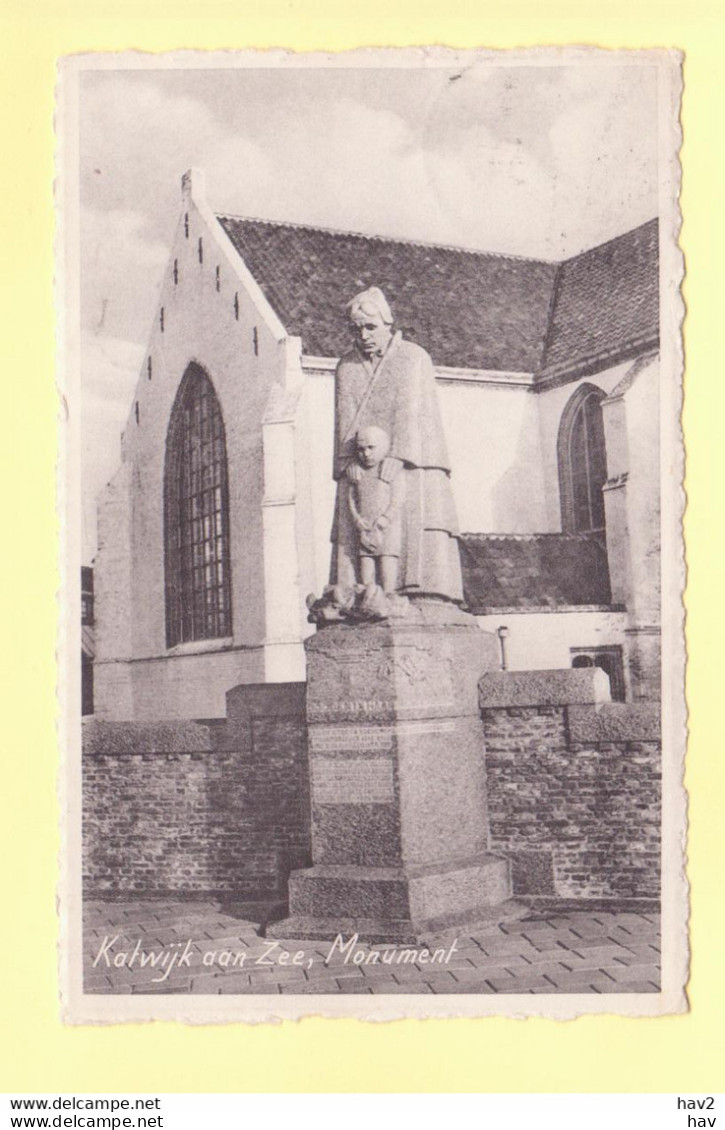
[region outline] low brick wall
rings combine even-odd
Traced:
[[[215,894],[252,900],[286,900],[289,870],[310,866],[310,805],[304,683],[238,686],[227,695],[227,721],[201,724],[191,722],[125,723],[87,719],[84,724],[84,887],[87,895],[140,896]],[[480,682],[480,702],[485,737],[491,849],[511,860],[515,894],[541,900],[656,900],[660,890],[660,754],[659,713],[657,705],[610,703],[606,676],[595,668],[572,671],[489,673]]]
[[[527,696],[522,672],[514,674],[507,694],[507,676],[499,674],[481,681],[481,702],[486,744],[488,798],[492,848],[511,860],[515,894],[550,899],[658,899],[660,891],[660,784],[661,752],[658,706],[649,704],[591,703],[591,698],[600,698],[598,686],[587,704],[580,677],[571,684],[573,703],[551,701],[568,697],[566,685],[558,672],[548,695],[539,688]],[[545,698],[546,706],[531,702],[530,698]],[[545,673],[535,673],[539,683]]]
[[[303,683],[236,687],[228,696],[228,722],[203,725],[192,723],[118,723],[90,720],[84,724],[83,782],[84,886],[86,894],[143,895],[213,893],[246,898],[285,898],[288,871],[309,864],[309,792]]]

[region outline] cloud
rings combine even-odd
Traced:
[[[460,226],[473,233],[475,246],[531,256],[564,258],[602,242],[653,217],[657,211],[656,74],[650,66],[577,66],[565,67],[475,68],[463,75],[431,109],[423,128],[423,148],[443,207],[459,210]]]
[[[218,140],[221,131],[208,109],[198,100],[181,95],[169,97],[154,80],[136,72],[122,74],[88,74],[83,85],[81,108],[81,199],[98,211],[142,210],[151,223],[168,223],[168,214],[178,199],[179,179],[185,168],[198,162],[200,139]]]
[[[85,207],[81,213],[81,293],[82,323],[84,328],[113,337],[143,340],[153,319],[158,299],[163,271],[169,255],[169,244],[151,232],[148,216],[144,212],[127,209],[113,209],[106,211]]]

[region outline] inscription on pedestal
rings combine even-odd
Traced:
[[[335,698],[332,702],[318,701],[308,702],[308,720],[313,720],[317,718],[333,720],[337,718],[344,719],[350,717],[364,719],[389,715],[393,713],[395,704],[392,700],[374,699],[353,699]]]
[[[320,756],[311,758],[312,799],[314,804],[391,804],[395,799],[392,762],[386,759],[374,758],[338,759]]]
[[[334,725],[317,724],[309,726],[308,733],[310,752],[338,756],[358,756],[362,754],[384,756],[390,752],[393,742],[393,728],[389,725],[355,725],[340,724]]]
[[[400,735],[432,734],[439,733],[451,733],[456,731],[456,723],[454,720],[438,719],[430,719],[417,721],[413,720],[404,720],[397,723],[396,732]]]

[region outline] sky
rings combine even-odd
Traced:
[[[141,69],[81,73],[79,115],[84,563],[91,563],[95,547],[95,498],[120,463],[120,439],[157,306],[160,286],[180,208],[180,178],[188,167],[205,169],[208,200],[212,210],[555,260],[566,258],[633,228],[657,215],[657,86],[654,66],[585,62],[573,65],[515,66],[489,62],[463,67],[360,67],[351,61],[349,66],[163,69],[151,62]]]

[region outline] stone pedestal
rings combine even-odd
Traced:
[[[499,916],[497,910],[511,895],[508,861],[489,852],[483,732],[478,706],[478,682],[484,672],[499,664],[496,638],[481,631],[474,619],[447,602],[421,601],[412,607],[410,617],[383,623],[327,626],[307,642],[307,713],[311,782],[313,867],[291,873],[289,884],[290,918],[267,929],[276,937],[326,938],[357,933],[362,941],[410,942],[430,933]]]

